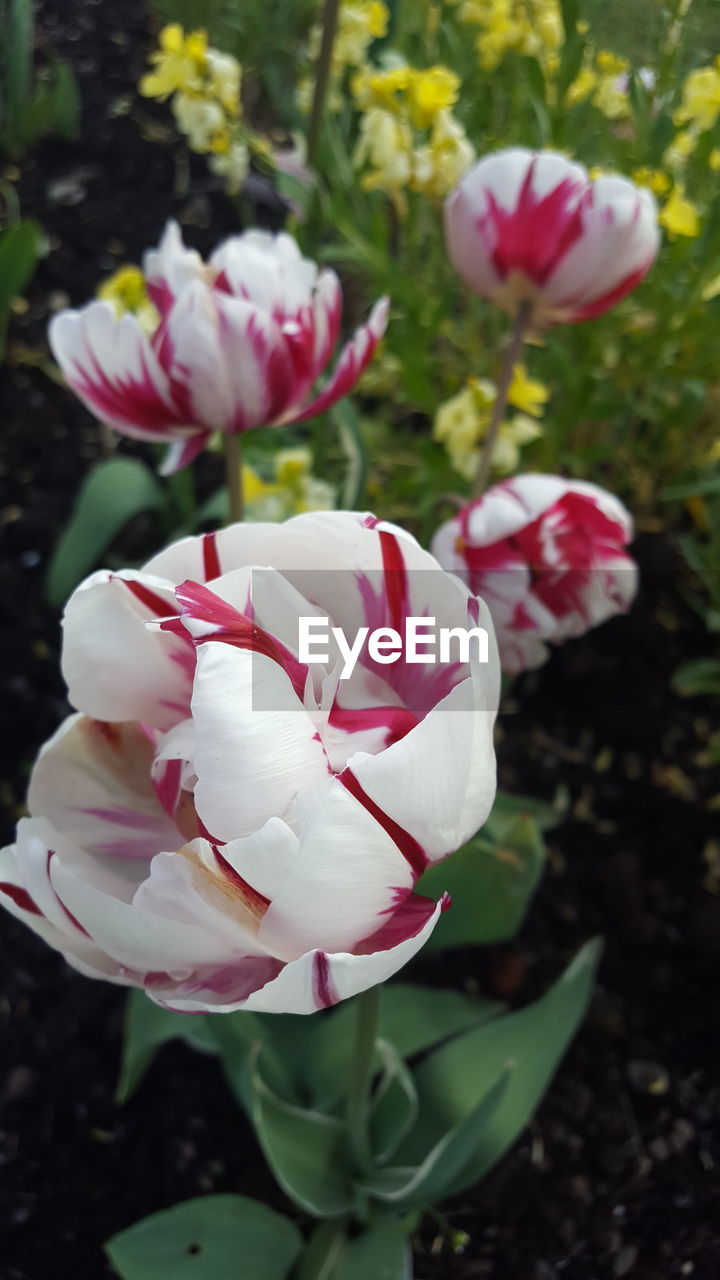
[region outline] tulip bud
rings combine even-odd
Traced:
[[[487,155],[470,170],[447,199],[445,207],[446,238],[449,255],[458,272],[473,291],[515,315],[521,302],[531,303],[530,326],[536,330],[557,322],[575,322],[599,316],[628,294],[646,275],[658,251],[659,235],[655,202],[651,194],[622,177],[608,176],[591,181],[585,169],[557,153],[514,148]]]
[[[595,485],[551,475],[524,474],[495,486],[436,531],[432,546],[433,553],[445,569],[458,575],[472,591],[482,595],[492,615],[504,672],[513,673],[540,666],[548,657],[547,643],[558,643],[579,635],[629,607],[637,588],[637,566],[624,549],[634,534],[630,514],[616,497]]]

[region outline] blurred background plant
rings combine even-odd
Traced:
[[[76,137],[80,126],[80,101],[75,77],[69,64],[47,56],[39,69],[35,64],[35,0],[2,0],[0,7],[0,152],[10,159],[17,160],[36,145],[43,136],[52,135],[65,139]]]

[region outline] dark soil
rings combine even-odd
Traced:
[[[531,1128],[486,1181],[445,1208],[452,1228],[470,1237],[463,1253],[453,1255],[447,1234],[427,1228],[418,1244],[416,1274],[424,1280],[614,1280],[716,1279],[720,1272],[720,1087],[717,1076],[720,972],[720,787],[703,757],[716,712],[698,700],[678,701],[668,686],[675,665],[704,652],[704,630],[684,603],[681,566],[664,538],[646,534],[637,545],[644,585],[632,614],[557,652],[546,668],[516,685],[505,711],[498,749],[504,788],[566,801],[565,818],[551,835],[548,874],[519,937],[511,946],[448,958],[441,979],[523,1001],[543,987],[589,935],[604,934],[606,948],[591,1012]],[[41,6],[41,41],[53,53],[73,60],[84,100],[84,130],[78,144],[44,143],[24,165],[19,186],[24,214],[39,218],[53,245],[29,292],[30,308],[12,326],[13,364],[4,373],[0,524],[2,542],[0,658],[7,718],[1,740],[0,797],[6,810],[3,838],[10,839],[34,753],[66,711],[57,662],[58,618],[43,602],[43,567],[85,469],[102,451],[91,417],[40,368],[48,310],[87,299],[100,277],[155,242],[169,213],[179,217],[201,249],[234,226],[233,206],[204,185],[201,165],[188,192],[175,197],[172,151],[143,136],[137,119],[154,113],[132,95],[148,41],[144,6],[112,0],[54,0]],[[97,1280],[110,1274],[100,1246],[111,1234],[148,1213],[204,1191],[240,1191],[283,1205],[244,1120],[235,1112],[215,1064],[175,1044],[164,1050],[133,1101],[121,1109],[114,1104],[124,992],[80,978],[27,930],[3,916],[4,963],[0,975],[0,1280]],[[136,556],[152,548],[153,530],[139,521],[132,533]]]

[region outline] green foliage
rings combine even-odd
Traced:
[[[207,1018],[202,1016],[190,1017],[163,1009],[156,1004],[141,990],[133,990],[129,993],[125,1015],[122,1066],[115,1099],[120,1103],[126,1103],[136,1090],[155,1055],[164,1044],[174,1039],[179,1039],[200,1052],[216,1052],[216,1042],[207,1024]]]
[[[294,1224],[258,1201],[235,1195],[215,1195],[190,1200],[151,1216],[114,1236],[105,1247],[115,1271],[123,1280],[239,1280],[287,1280],[302,1247],[302,1238]]]
[[[242,1079],[239,1097],[249,1111],[266,1159],[287,1195],[305,1212],[322,1219],[419,1209],[475,1181],[502,1155],[530,1118],[585,1010],[598,951],[593,943],[584,949],[546,995],[520,1012],[502,1013],[502,1007],[450,993],[392,984],[384,989],[375,1052],[377,1085],[369,1101],[366,1118],[372,1156],[369,1167],[359,1167],[349,1139],[345,1104],[355,1051],[353,1029],[358,1001],[347,1002],[321,1019],[283,1019],[277,1039],[273,1018],[252,1017],[248,1028],[242,1014],[212,1019],[212,1029],[220,1022],[219,1049],[230,1081]]]
[[[45,240],[40,227],[35,221],[28,219],[0,229],[0,361],[4,355],[7,331],[13,298],[22,294],[33,275],[40,258],[45,251]]]
[[[451,858],[427,871],[420,882],[419,891],[437,899],[444,890],[451,895],[452,907],[441,919],[426,946],[431,950],[460,945],[486,945],[509,939],[519,929],[542,873],[545,859],[545,851],[541,831],[541,820],[552,824],[552,809],[537,802],[499,795],[492,814],[482,832]]]
[[[69,63],[51,62],[36,72],[33,63],[34,41],[34,0],[0,0],[0,150],[12,159],[17,159],[34,147],[41,138],[50,134],[65,140],[78,136],[80,120],[80,100],[76,81]]]
[[[86,477],[76,500],[71,519],[56,545],[49,566],[47,580],[47,597],[52,604],[60,606],[78,583],[102,558],[109,545],[130,519],[143,512],[162,510],[165,500],[162,487],[145,465],[133,459],[114,458],[96,466]]]

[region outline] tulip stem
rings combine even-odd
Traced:
[[[489,428],[484,440],[472,493],[474,499],[480,497],[486,488],[492,466],[492,461],[499,431],[506,411],[510,386],[512,382],[514,368],[521,352],[533,305],[529,300],[524,300],[518,307],[513,328],[505,351]]]
[[[242,447],[240,434],[225,434],[224,439],[224,445],[227,485],[229,497],[229,505],[228,522],[232,524],[243,520],[244,513],[243,506]]]
[[[313,169],[316,163],[321,124],[329,85],[332,65],[332,55],[337,28],[340,0],[325,0],[322,21],[322,34],[320,48],[315,66],[315,76],[313,97],[307,132],[307,164]]]
[[[361,994],[357,1001],[357,1017],[355,1047],[348,1099],[348,1125],[350,1145],[359,1171],[365,1171],[370,1167],[371,1156],[368,1127],[369,1095],[372,1078],[379,1009],[379,986],[374,986]]]

